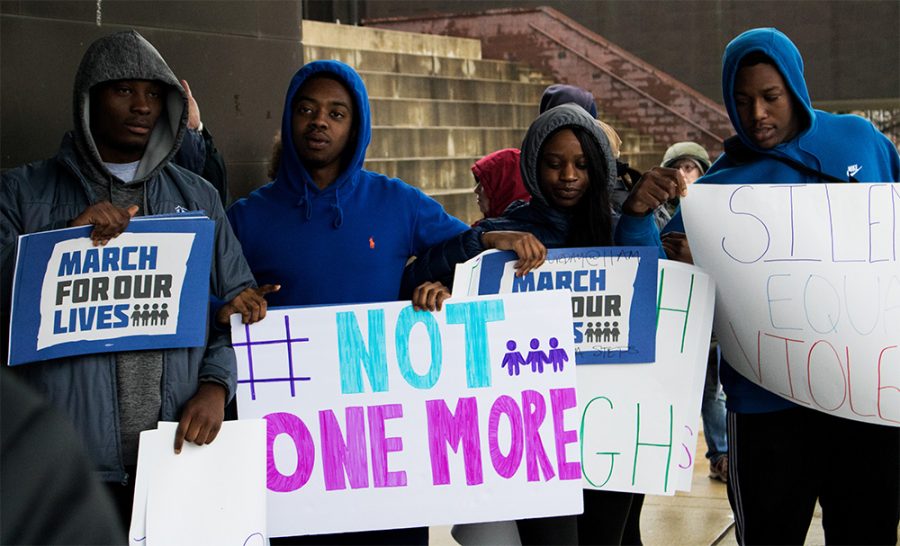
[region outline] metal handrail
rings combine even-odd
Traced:
[[[537,26],[533,23],[529,23],[530,28],[544,35],[544,36],[606,74],[618,82],[624,85],[665,110],[671,114],[681,119],[719,142],[724,142],[724,138],[692,120],[686,116],[676,111],[658,99],[622,78],[605,67],[592,60],[543,29]]]

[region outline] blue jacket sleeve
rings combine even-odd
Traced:
[[[615,234],[615,241],[618,245],[625,246],[657,246],[660,258],[665,259],[666,255],[663,249],[658,228],[653,214],[649,214],[641,217],[623,214],[619,220]]]
[[[174,163],[202,177],[204,164],[206,159],[206,145],[203,137],[199,131],[191,129],[185,130],[181,145],[173,159]]]
[[[413,290],[424,282],[439,281],[449,287],[452,285],[456,265],[464,262],[476,256],[485,250],[481,243],[481,232],[478,228],[468,229],[425,250],[406,266],[401,283],[400,299],[411,299]]]

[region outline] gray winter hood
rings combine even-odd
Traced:
[[[96,85],[111,81],[124,80],[155,80],[166,85],[165,110],[160,116],[152,132],[132,184],[141,183],[152,177],[173,158],[179,147],[187,124],[187,96],[180,83],[157,50],[145,38],[134,30],[117,33],[101,38],[92,43],[84,55],[76,74],[73,98],[74,102],[75,144],[81,159],[98,179],[108,179],[112,176],[103,164],[90,129],[90,90]]]
[[[557,131],[563,128],[581,127],[597,141],[606,161],[605,170],[607,174],[607,187],[612,188],[615,183],[617,170],[616,165],[607,136],[595,120],[579,104],[567,103],[552,108],[544,112],[534,120],[528,130],[521,146],[520,169],[524,184],[533,197],[532,204],[536,201],[548,207],[550,205],[540,186],[538,171],[541,149],[548,138]]]

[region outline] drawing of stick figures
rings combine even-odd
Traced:
[[[618,327],[618,322],[613,322],[613,327],[611,331],[612,336],[612,340],[615,342],[618,341],[618,338],[620,334],[620,331]]]
[[[521,355],[518,351],[515,351],[517,344],[512,340],[508,340],[506,345],[508,350],[504,357],[500,368],[507,367],[509,376],[520,375],[520,365],[525,363]]]
[[[593,324],[590,321],[587,325],[587,328],[585,332],[585,341],[589,343],[593,342],[594,338]]]
[[[604,323],[604,327],[602,331],[603,341],[608,342],[610,341],[610,324],[608,321]]]
[[[568,356],[565,350],[558,347],[558,341],[555,337],[548,340],[551,347],[549,354],[549,359],[552,364],[554,373],[557,371],[557,365],[559,371],[563,371],[565,362],[569,360]]]
[[[140,305],[136,304],[134,307],[134,311],[131,315],[132,321],[132,326],[139,326],[141,317],[140,309]]]
[[[151,325],[156,325],[158,321],[159,317],[158,304],[153,303],[152,310],[150,317],[151,321]]]
[[[143,310],[141,313],[142,326],[144,326],[148,325],[148,324],[150,317],[149,305],[144,303]]]
[[[550,362],[549,358],[543,351],[539,351],[538,349],[540,345],[538,339],[533,338],[530,343],[532,350],[529,352],[524,364],[531,364],[532,372],[543,373],[543,365]]]
[[[160,317],[160,324],[165,326],[169,317],[169,313],[167,310],[167,305],[168,304],[164,303],[161,305],[161,309],[159,317]]]

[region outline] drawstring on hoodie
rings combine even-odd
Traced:
[[[335,215],[333,222],[333,227],[337,229],[341,227],[343,223],[343,214],[342,209],[340,205],[339,194],[339,188],[335,188],[334,197],[334,201],[331,208]]]
[[[332,223],[333,227],[337,229],[341,227],[343,223],[343,212],[340,204],[339,193],[339,189],[335,187],[334,196],[334,200],[330,207],[334,214],[334,218]],[[303,194],[297,202],[297,207],[305,207],[304,217],[304,221],[309,221],[311,217],[312,204],[309,195],[309,188],[304,185]]]
[[[311,205],[309,197],[309,193],[308,189],[304,184],[304,193],[297,202],[297,206],[305,206],[305,210],[304,221],[309,221],[311,217]]]

